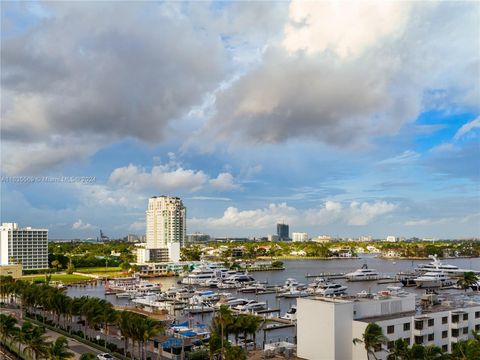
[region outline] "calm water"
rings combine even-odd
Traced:
[[[428,260],[392,260],[380,259],[370,255],[366,255],[358,259],[310,260],[306,259],[298,260],[284,260],[285,271],[255,272],[251,274],[259,281],[267,281],[269,285],[283,284],[287,278],[295,278],[298,282],[307,284],[314,280],[305,278],[306,274],[312,274],[346,272],[350,272],[360,268],[363,264],[367,264],[369,268],[375,269],[382,274],[394,276],[398,272],[411,270],[419,264],[428,263]],[[104,298],[116,305],[127,305],[129,301],[125,299],[118,299],[113,295],[105,296],[103,285],[90,285],[85,287],[72,287],[68,288],[68,294],[75,297],[86,295]],[[292,305],[296,304],[296,299],[275,298],[275,294],[262,295],[248,294],[238,294],[238,298],[254,298],[260,301],[265,301],[270,308],[280,308],[282,316]],[[378,284],[374,281],[364,282],[347,282],[343,280],[334,280],[339,283],[348,286],[347,293],[354,294],[364,290],[375,292],[385,289],[389,285],[397,284]],[[464,269],[480,270],[480,258],[469,258],[467,259],[448,259],[443,263],[455,265]],[[289,328],[270,331],[267,335],[266,341],[292,339],[294,328]],[[176,285],[179,278],[160,278],[152,281],[161,283],[163,289]],[[211,315],[195,315],[195,321],[209,322]],[[412,288],[406,290],[419,294],[423,293],[423,290]],[[186,315],[179,312],[176,315],[179,320],[187,319]],[[462,291],[448,289],[448,293],[456,293]],[[259,334],[259,341],[262,341],[263,334]],[[234,290],[221,290],[234,293]]]

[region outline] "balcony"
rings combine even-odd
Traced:
[[[413,329],[413,335],[416,336],[422,336],[427,335],[433,333],[433,328],[425,327],[422,328],[424,329]]]
[[[460,329],[468,326],[468,320],[459,319],[458,322],[451,322],[451,328],[454,329]]]

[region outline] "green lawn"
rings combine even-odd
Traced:
[[[83,273],[88,274],[100,274],[112,272],[120,272],[122,271],[120,267],[91,267],[89,268],[79,268],[75,269],[75,272]]]
[[[65,284],[78,282],[83,280],[87,280],[92,279],[89,277],[80,275],[68,274],[52,274],[51,281],[59,281]],[[22,277],[22,280],[33,280],[31,281],[45,280],[45,275],[40,275],[36,274],[38,275],[27,275]]]

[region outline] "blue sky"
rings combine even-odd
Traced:
[[[91,2],[2,2],[1,74],[2,100],[1,148],[2,176],[95,176],[95,182],[33,183],[12,183],[3,178],[1,190],[1,221],[50,228],[50,238],[96,237],[100,229],[112,237],[144,232],[144,214],[148,197],[161,194],[181,196],[187,207],[189,232],[198,231],[220,236],[256,236],[274,233],[276,221],[288,222],[292,231],[307,231],[312,237],[321,234],[383,237],[388,235],[450,238],[480,236],[480,147],[480,83],[479,4],[472,2],[315,2],[160,2],[129,3]]]

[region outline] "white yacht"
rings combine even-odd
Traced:
[[[356,270],[356,271],[348,273],[345,275],[348,281],[368,281],[377,280],[380,278],[380,274],[374,269],[369,269],[366,263],[361,268]]]
[[[300,290],[297,288],[292,287],[285,293],[282,295],[286,298],[294,298],[305,297],[309,296],[309,294],[308,292],[304,290]]]
[[[457,276],[457,277],[462,275],[466,272],[473,272],[478,275],[480,274],[480,271],[476,270],[462,269],[457,266],[448,264],[444,264],[439,260],[438,260],[437,256],[429,256],[433,261],[427,264],[419,264],[416,269],[416,271],[421,273],[428,272],[442,272],[447,275],[453,276]]]
[[[266,309],[266,303],[264,302],[258,302],[255,300],[249,300],[246,304],[234,306],[233,309],[240,311],[246,311],[253,312]]]
[[[254,283],[256,280],[251,276],[247,274],[236,274],[228,277],[224,279],[223,283],[226,284],[239,284],[239,285],[243,284],[247,284]]]
[[[454,285],[456,281],[454,281],[444,273],[435,271],[433,272],[428,272],[414,279],[417,287],[422,288],[429,288],[444,287]]]
[[[193,270],[192,272],[182,279],[182,284],[193,285],[198,285],[205,282],[205,281],[216,278],[214,270],[208,267],[204,266],[198,268]]]
[[[326,283],[326,284],[318,286],[316,290],[315,289],[315,294],[325,296],[332,296],[345,294],[348,287],[337,283]]]

